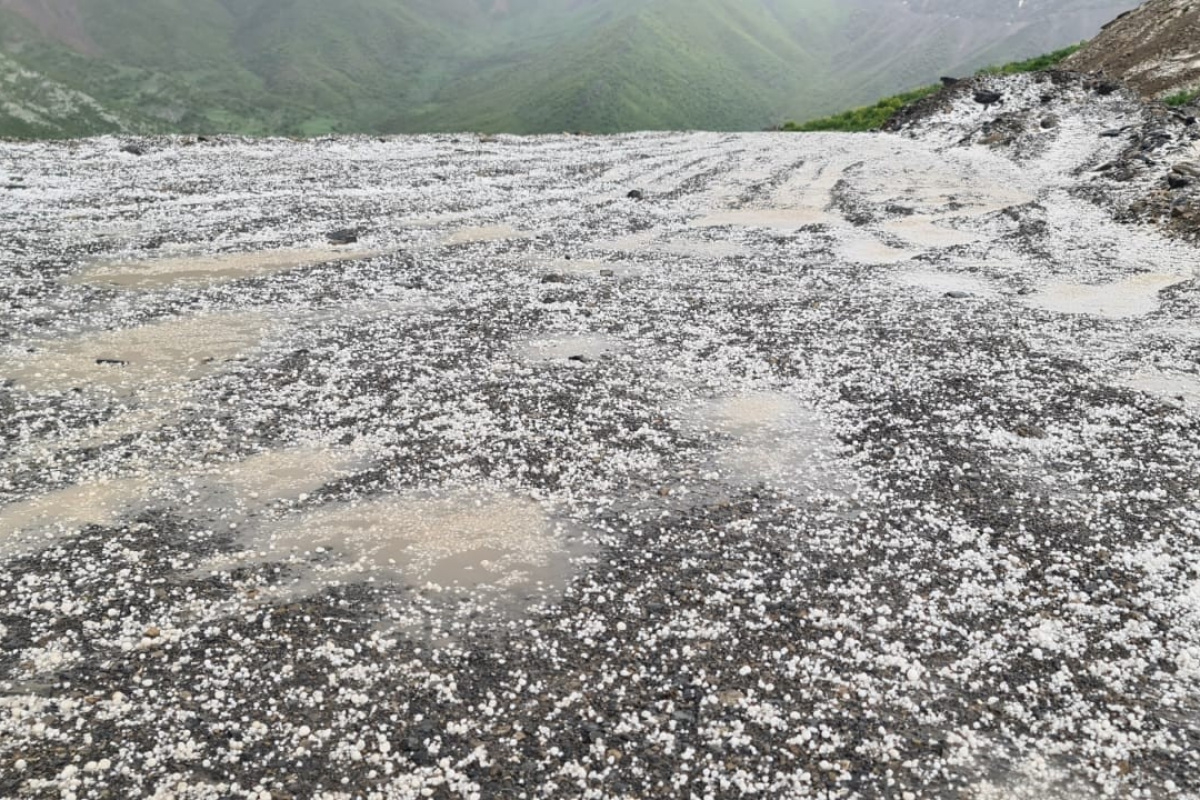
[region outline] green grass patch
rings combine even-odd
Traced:
[[[802,123],[789,122],[782,126],[782,130],[792,132],[816,132],[823,131],[846,132],[862,132],[878,129],[905,106],[938,91],[941,87],[936,85],[932,85],[883,99],[872,105],[850,110],[839,114]]]
[[[874,104],[803,123],[789,122],[782,126],[782,130],[792,132],[816,132],[823,131],[846,132],[864,132],[878,129],[882,126],[903,107],[934,93],[942,87],[936,85],[923,87],[882,99]],[[1085,42],[1034,58],[998,66],[985,67],[977,71],[976,75],[1009,75],[1040,71],[1055,66],[1082,48]]]
[[[1179,107],[1187,105],[1200,98],[1200,89],[1188,91],[1182,91],[1164,98],[1163,102],[1167,105],[1173,107]]]
[[[986,67],[977,71],[976,75],[1006,75],[1019,74],[1040,71],[1052,68],[1080,50],[1086,43],[1082,42],[1047,54],[1023,61],[1012,62],[1004,65]]]

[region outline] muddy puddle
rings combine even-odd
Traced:
[[[1119,383],[1128,388],[1145,392],[1165,400],[1182,403],[1191,408],[1200,408],[1200,375],[1180,372],[1168,372],[1150,369],[1145,369],[1124,377]]]
[[[90,266],[71,278],[71,282],[130,290],[148,290],[178,287],[208,286],[272,274],[315,265],[373,257],[378,252],[328,248],[324,249],[286,249],[202,256],[183,256],[140,261],[110,262]]]
[[[1056,282],[1045,285],[1035,294],[1025,299],[1026,304],[1040,309],[1067,314],[1089,315],[1117,319],[1136,317],[1152,313],[1159,308],[1159,291],[1191,279],[1177,274],[1161,274],[1147,273],[1120,281],[1103,284],[1086,284],[1066,282]]]
[[[454,232],[443,239],[443,244],[450,245],[499,241],[526,238],[530,235],[507,225],[489,225],[463,228]]]
[[[517,355],[523,360],[533,362],[558,362],[580,364],[595,361],[621,353],[625,348],[625,344],[616,339],[602,335],[553,335],[531,339],[517,347]]]
[[[718,481],[740,485],[759,484],[808,496],[845,496],[854,490],[853,470],[839,457],[840,446],[830,420],[824,412],[798,399],[782,393],[751,393],[707,401],[688,410],[685,416],[687,427],[702,433],[718,435],[721,441],[711,464]]]
[[[104,390],[120,393],[130,393],[149,388],[194,381],[216,373],[260,343],[270,325],[265,316],[249,313],[227,313],[175,319],[124,330],[96,333],[74,338],[41,342],[32,353],[0,362],[0,375],[15,381],[18,386],[34,391],[61,391],[75,388]]]
[[[503,590],[550,589],[563,586],[570,573],[570,556],[584,550],[581,540],[570,537],[535,501],[498,492],[459,490],[440,493],[415,493],[325,506],[314,511],[265,524],[246,535],[243,544],[249,549],[245,561],[288,563],[299,577],[285,592],[296,597],[314,593],[330,585],[368,581],[400,584],[405,586]]]
[[[994,297],[997,293],[986,280],[969,275],[928,270],[900,271],[891,276],[891,280],[900,286],[923,289],[935,294],[962,293],[982,297]]]
[[[625,262],[582,259],[546,259],[527,262],[527,265],[544,274],[554,274],[592,278],[613,277],[633,277],[639,275],[644,271],[641,266]]]
[[[873,238],[853,238],[839,246],[838,251],[843,259],[856,263],[870,265],[889,265],[909,260],[915,256],[920,254],[921,250],[897,248]]]
[[[720,260],[729,258],[746,257],[752,255],[753,251],[735,242],[707,239],[677,238],[664,241],[652,247],[652,251],[668,255],[672,255]]]
[[[925,249],[944,248],[972,244],[980,241],[982,237],[973,233],[956,229],[934,218],[920,217],[910,217],[888,222],[882,226],[884,231],[907,242]]]
[[[775,208],[753,209],[736,209],[709,214],[692,224],[696,227],[723,227],[727,226],[765,228],[781,230],[796,230],[809,225],[827,223],[838,218],[821,208],[810,207],[787,209]]]
[[[0,507],[0,556],[6,557],[15,554],[37,550],[67,535],[91,525],[109,526],[145,504],[154,483],[144,477],[115,480],[98,480],[48,493],[42,496]]]
[[[340,479],[349,477],[371,464],[370,453],[338,447],[301,446],[264,452],[239,461],[205,466],[171,476],[170,481],[176,494],[189,501],[191,514],[201,514],[223,522],[241,522],[250,517],[257,516],[274,504],[295,502]]]
[[[140,477],[116,480],[96,480],[27,500],[0,507],[0,554],[6,540],[20,544],[24,550],[80,530],[89,525],[112,525],[131,512],[151,507],[186,513],[189,517],[217,523],[239,524],[265,513],[277,503],[289,505],[335,481],[352,475],[371,464],[370,453],[337,447],[308,446],[268,451],[236,462],[171,467],[164,464],[145,465]]]

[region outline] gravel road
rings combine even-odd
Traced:
[[[1092,172],[1128,145],[1098,133],[1139,113],[1126,98],[1069,96],[1055,125],[1021,140],[1018,154],[959,140],[988,111],[966,99],[922,135],[642,134],[617,137],[165,140],[0,145],[0,796],[18,798],[235,798],[1200,797],[1200,250],[1149,227],[1114,223],[1113,207],[1135,189]]]

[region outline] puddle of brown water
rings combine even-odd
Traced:
[[[919,250],[900,249],[889,246],[873,238],[855,238],[842,245],[839,250],[843,258],[849,261],[861,264],[876,265],[885,265],[897,263],[908,260],[919,254]]]
[[[1122,385],[1139,391],[1143,391],[1166,400],[1181,401],[1193,408],[1200,406],[1200,375],[1185,373],[1165,372],[1152,369],[1145,369],[1124,378],[1121,382]]]
[[[547,259],[528,261],[527,265],[547,274],[556,274],[586,277],[628,277],[640,274],[644,270],[639,266],[628,263],[581,259]]]
[[[1081,314],[1117,319],[1141,316],[1154,312],[1159,306],[1158,293],[1171,286],[1188,281],[1188,277],[1175,274],[1159,274],[1147,273],[1117,282],[1095,285],[1061,282],[1047,284],[1036,294],[1026,298],[1025,302],[1029,305],[1046,310],[1069,314]]]
[[[838,457],[839,444],[828,417],[821,411],[793,397],[779,393],[757,393],[724,398],[708,402],[691,414],[691,424],[705,431],[723,435],[730,440],[716,454],[714,465],[722,481],[746,484],[763,483],[774,487],[816,494],[844,495],[852,491],[854,482],[851,470]]]
[[[86,483],[53,492],[25,501],[0,507],[0,555],[7,556],[37,548],[90,525],[112,525],[144,501],[153,486],[148,479],[136,479],[103,480]]]
[[[231,360],[258,344],[268,329],[268,320],[262,315],[229,313],[176,319],[124,330],[98,333],[76,338],[43,342],[37,350],[17,360],[0,363],[0,375],[15,380],[18,385],[34,391],[79,388],[103,389],[124,393],[200,379],[221,370]]]
[[[529,235],[507,225],[492,225],[463,228],[448,236],[443,240],[444,244],[449,245],[506,240],[524,238]]]
[[[305,493],[311,493],[336,480],[353,474],[366,464],[366,458],[344,449],[302,447],[283,450],[269,451],[232,464],[223,465],[213,471],[211,478],[235,491],[239,497],[262,504],[285,499],[294,499]]]
[[[708,215],[693,223],[695,227],[710,227],[733,226],[768,228],[784,230],[795,230],[809,225],[828,222],[837,218],[817,206],[808,208],[780,209],[775,208],[759,209],[741,209],[719,212]]]
[[[620,341],[601,335],[566,335],[543,337],[531,340],[517,348],[519,356],[523,359],[529,361],[556,362],[581,362],[592,361],[621,352],[625,347]]]
[[[433,496],[410,495],[328,506],[298,518],[285,519],[254,534],[248,544],[269,560],[289,560],[307,571],[300,591],[311,591],[329,583],[369,579],[398,580],[413,585],[508,588],[537,585],[562,585],[568,573],[570,552],[541,506],[532,501],[495,493],[459,491]],[[310,561],[316,553],[330,554],[318,564]]]
[[[288,249],[204,256],[167,258],[143,261],[102,263],[92,266],[72,277],[73,282],[126,289],[146,290],[180,286],[206,286],[266,275],[318,264],[372,257],[375,253],[343,249]]]
[[[239,461],[213,464],[201,464],[163,475],[162,480],[189,515],[207,518],[218,524],[241,523],[252,517],[259,516],[279,502],[292,503],[340,479],[352,476],[370,464],[371,459],[368,454],[339,447],[303,446],[264,452]]]
[[[996,292],[987,281],[970,275],[924,270],[898,272],[892,276],[892,281],[902,286],[924,289],[934,293],[964,292],[983,297],[995,296]]]
[[[672,255],[691,256],[705,258],[721,259],[748,256],[752,254],[751,250],[734,242],[716,240],[672,239],[655,245],[652,249],[656,252]]]
[[[970,232],[958,230],[938,221],[934,218],[915,216],[885,223],[882,227],[888,232],[906,241],[925,249],[951,247],[975,243],[981,240],[981,236]]]

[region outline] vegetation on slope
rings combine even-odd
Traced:
[[[799,132],[831,131],[836,132],[864,132],[878,129],[903,107],[938,91],[941,87],[937,85],[930,85],[885,98],[872,105],[854,109],[831,116],[802,123],[788,122],[781,128],[786,131]],[[976,75],[1008,75],[1039,71],[1048,69],[1060,63],[1082,47],[1081,43],[1039,57],[998,66],[986,67],[979,70]]]
[[[1171,95],[1165,98],[1163,102],[1167,105],[1173,107],[1181,107],[1187,105],[1200,98],[1200,89],[1188,91],[1182,91]]]
[[[160,132],[316,135],[324,133],[462,131],[529,133],[691,128],[741,130],[760,128],[796,108],[816,116],[926,81],[940,68],[966,74],[981,63],[1042,50],[1092,24],[1076,13],[1050,13],[1069,6],[1121,7],[1131,0],[1048,0],[1044,8],[1026,3],[1011,12],[1020,21],[997,27],[993,0],[956,0],[953,15],[884,0],[484,0],[90,0],[0,0],[0,54],[47,83],[92,99],[105,116],[35,128],[0,117],[0,135],[64,136],[113,130]],[[37,14],[68,6],[75,10],[65,18]],[[39,116],[36,98],[30,97],[25,116]],[[873,124],[868,118],[846,122],[854,128]]]

